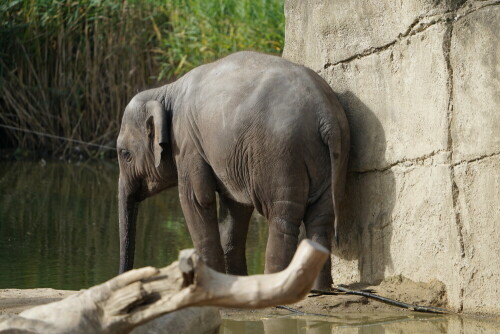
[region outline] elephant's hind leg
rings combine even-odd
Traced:
[[[290,262],[296,250],[297,246],[300,226],[304,212],[304,205],[290,201],[280,201],[274,202],[272,211],[268,217],[269,225],[269,233],[266,251],[266,256],[265,273],[274,273],[285,269]]]
[[[306,230],[307,237],[320,244],[329,250],[331,250],[331,243],[334,220],[334,213],[330,188],[328,188],[317,201],[311,204],[307,207],[304,219],[304,223]],[[318,289],[326,289],[331,288],[332,283],[331,270],[331,260],[329,257],[315,282],[314,287]]]
[[[247,268],[245,250],[249,223],[253,210],[253,206],[241,204],[223,195],[219,195],[219,229],[221,237],[221,242],[224,254],[226,273],[236,275],[247,275]]]

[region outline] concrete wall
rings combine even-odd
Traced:
[[[436,278],[445,283],[450,307],[467,312],[500,313],[500,53],[500,5],[499,1],[429,0],[364,0],[287,0],[285,5],[286,25],[285,58],[312,68],[324,78],[337,93],[350,121],[352,136],[351,158],[340,248],[333,251],[333,278],[338,284],[359,281],[374,283],[387,277],[400,274],[416,281],[426,282]]]

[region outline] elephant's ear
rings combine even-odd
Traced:
[[[169,142],[169,132],[168,117],[165,110],[160,102],[155,100],[151,100],[146,103],[146,109],[149,115],[150,115],[147,120],[147,127],[148,135],[153,141],[153,147],[155,163],[156,168],[160,166],[161,160],[161,156],[164,148]]]

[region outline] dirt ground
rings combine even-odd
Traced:
[[[383,281],[378,285],[354,284],[347,286],[350,290],[371,289],[375,294],[410,304],[415,304],[421,306],[429,306],[446,308],[447,302],[445,286],[441,282],[435,281],[428,283],[417,283],[399,276],[396,276]],[[386,304],[363,296],[347,295],[324,295],[316,296],[312,293],[308,297],[297,303],[288,306],[305,313],[312,314],[323,314],[325,315],[343,313],[400,312],[410,312],[409,310]],[[290,314],[291,312],[287,310],[274,308],[266,308],[268,309],[256,310],[224,309],[221,312],[223,318],[236,318],[241,317],[243,313],[251,318],[253,316],[257,317],[267,314]]]
[[[0,289],[0,314],[9,313],[19,313],[26,309],[36,306],[60,300],[77,292],[78,291],[58,290],[47,288],[41,288],[37,289]]]
[[[395,276],[386,280],[375,286],[371,285],[355,284],[346,287],[353,290],[371,289],[378,295],[390,298],[399,301],[420,306],[447,307],[447,300],[445,286],[441,282],[435,281],[428,283],[418,283],[399,276]],[[311,294],[298,303],[287,306],[310,315],[318,314],[323,315],[355,313],[407,313],[411,311],[361,296],[345,295],[329,295],[315,296]],[[25,309],[35,306],[59,300],[77,292],[76,291],[58,290],[43,288],[41,289],[8,289],[0,290],[0,313],[19,313]],[[257,310],[227,309],[221,309],[221,317],[227,319],[258,319],[263,316],[272,315],[286,315],[292,313],[288,310],[272,308]],[[492,320],[500,322],[500,317],[488,317]]]
[[[372,289],[379,295],[407,303],[427,306],[446,307],[447,302],[445,288],[441,282],[421,283],[416,283],[400,277],[393,277],[376,286],[371,286],[358,284],[347,286],[351,289],[357,290],[362,289]],[[398,311],[405,312],[405,310],[363,297],[350,295],[320,296],[311,295],[300,302],[289,306],[305,313],[327,314],[332,312],[339,313],[382,311]],[[18,313],[27,308],[59,300],[72,294],[77,291],[57,290],[46,288],[40,289],[8,289],[0,290],[0,313]],[[254,310],[224,309],[221,314],[226,318],[239,317],[244,313],[250,315],[271,314],[288,314],[290,311],[273,308],[269,308],[261,310]]]

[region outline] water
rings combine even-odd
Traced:
[[[116,164],[107,162],[75,164],[59,163],[42,164],[34,162],[1,162],[0,167],[0,288],[36,288],[45,287],[76,290],[88,287],[106,281],[117,274],[119,259],[118,219],[117,212],[117,190],[118,168]],[[193,247],[186,227],[178,199],[177,188],[173,188],[141,202],[138,219],[135,268],[150,265],[158,267],[166,266],[177,259],[179,250]],[[264,249],[267,236],[267,223],[255,216],[251,221],[247,247],[249,273],[262,273],[264,264]]]
[[[437,315],[411,312],[403,313],[347,313],[333,314],[327,318],[273,316],[265,317],[261,319],[248,319],[244,320],[224,319],[218,334],[331,334],[335,333],[350,334],[417,333],[441,334],[472,333],[500,333],[500,325],[499,321],[466,317]]]

